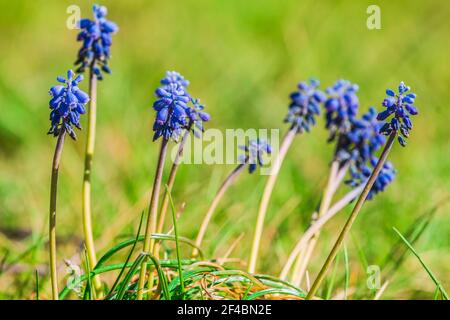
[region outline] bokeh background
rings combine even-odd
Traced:
[[[282,133],[288,128],[282,122],[287,110],[288,96],[299,80],[318,77],[324,89],[340,77],[360,85],[361,113],[371,106],[380,109],[386,87],[396,87],[402,79],[416,91],[420,115],[415,118],[414,129],[406,149],[395,145],[390,158],[398,170],[397,179],[387,190],[365,206],[347,242],[350,259],[351,283],[355,296],[370,298],[373,294],[366,286],[366,265],[383,265],[386,256],[399,239],[392,227],[404,232],[421,216],[433,208],[437,209],[428,227],[414,246],[445,286],[450,288],[450,220],[449,211],[450,169],[449,103],[450,99],[449,29],[450,5],[448,1],[274,1],[259,0],[237,1],[161,1],[101,1],[109,8],[109,18],[119,24],[121,30],[114,37],[111,63],[113,74],[99,84],[98,134],[93,176],[94,224],[97,249],[101,253],[114,243],[135,233],[141,212],[147,205],[158,148],[151,140],[153,91],[166,70],[178,70],[191,81],[190,92],[205,103],[212,119],[208,126],[216,128],[280,128]],[[51,162],[55,140],[46,134],[49,126],[48,89],[55,84],[55,78],[73,65],[79,45],[75,40],[77,31],[66,28],[67,6],[80,5],[82,16],[91,17],[91,1],[20,1],[0,1],[0,271],[0,298],[33,298],[35,269],[39,271],[42,296],[48,294],[46,237]],[[270,204],[258,270],[265,273],[278,274],[296,239],[306,227],[325,183],[333,148],[327,144],[324,122],[322,118],[312,132],[297,138],[284,164]],[[245,235],[233,256],[248,260],[258,203],[265,181],[264,176],[243,174],[226,195],[207,234],[205,249],[209,257],[219,257],[241,233]],[[58,212],[58,257],[64,274],[63,258],[77,262],[82,251],[81,190],[85,136],[82,130],[77,141],[66,141],[60,174]],[[178,226],[183,236],[194,237],[199,223],[222,180],[233,167],[225,165],[187,165],[180,168],[173,194],[177,205],[186,204]],[[434,285],[416,259],[409,253],[382,297],[387,298],[433,298]],[[349,211],[349,207],[326,226],[312,261],[311,276],[315,275]],[[366,8],[371,4],[380,5],[382,30],[368,30]],[[87,90],[87,80],[81,86]]]

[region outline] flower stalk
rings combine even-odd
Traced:
[[[143,252],[145,253],[149,253],[153,252],[155,240],[151,236],[156,230],[159,197],[161,186],[163,170],[166,156],[167,153],[168,141],[167,137],[162,139],[161,146],[157,166],[154,180],[150,202],[149,207],[147,220],[145,232]],[[147,266],[144,261],[141,266],[138,284],[137,300],[142,300],[145,281],[147,270]]]
[[[96,126],[97,102],[97,77],[93,71],[95,62],[93,62],[90,69],[89,86],[89,94],[90,96],[89,107],[87,111],[87,132],[85,154],[82,190],[82,219],[84,236],[87,255],[90,266],[95,266],[97,262],[96,254],[93,235],[91,203],[91,183],[93,160],[95,148]],[[97,275],[92,278],[94,289],[100,295],[101,287],[100,275]]]
[[[358,215],[371,189],[375,182],[378,175],[381,171],[397,135],[397,131],[393,131],[390,135],[388,140],[383,150],[380,158],[378,162],[367,181],[363,190],[356,203],[354,208],[351,213],[340,234],[319,273],[305,299],[309,300],[313,298],[325,277],[341,246]]]
[[[257,218],[249,263],[248,270],[249,273],[254,273],[256,268],[257,261],[259,248],[262,235],[264,222],[270,198],[276,181],[280,170],[281,165],[285,157],[287,152],[295,137],[297,133],[297,127],[293,126],[286,134],[281,144],[279,154],[275,161],[267,181],[265,187],[262,198],[259,208]]]
[[[59,167],[64,144],[66,132],[63,125],[59,133],[57,141],[53,158],[52,166],[51,183],[50,201],[49,220],[49,250],[50,266],[50,270],[52,293],[52,300],[58,300],[58,281],[57,274],[56,251],[56,214],[57,194],[57,190]]]
[[[161,208],[158,220],[157,229],[156,233],[161,233],[163,229],[166,215],[168,208],[170,199],[169,195],[172,191],[180,161],[183,154],[184,147],[189,136],[190,132],[190,126],[186,130],[180,143],[178,147],[177,153],[174,161],[171,168],[168,179],[167,184],[167,188],[165,191]],[[157,250],[154,251],[157,252]]]

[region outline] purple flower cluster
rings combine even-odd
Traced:
[[[78,84],[83,80],[83,76],[79,74],[76,78],[74,73],[71,69],[67,73],[67,81],[63,76],[58,76],[56,80],[63,85],[57,85],[50,88],[49,93],[52,97],[49,103],[49,106],[51,110],[50,115],[51,126],[48,133],[57,136],[62,128],[64,130],[69,134],[72,139],[76,140],[76,135],[73,129],[73,126],[81,130],[80,119],[80,115],[85,113],[85,105],[89,100],[89,95],[78,88]]]
[[[379,159],[374,155],[385,143],[385,137],[380,133],[380,129],[383,124],[376,119],[377,113],[374,108],[370,108],[368,112],[362,115],[361,119],[353,119],[351,122],[351,128],[349,132],[339,136],[336,158],[342,162],[349,161],[350,167],[350,179],[345,182],[352,187],[357,187],[367,181]],[[388,184],[392,182],[395,176],[395,170],[392,164],[387,162],[382,169],[369,193],[368,200],[372,199],[375,194],[384,191]]]
[[[309,83],[301,82],[298,85],[298,90],[294,92],[290,95],[291,101],[288,113],[284,121],[291,124],[291,128],[297,129],[297,133],[302,133],[305,131],[309,132],[311,126],[316,125],[315,116],[320,114],[320,104],[325,101],[325,96],[323,92],[318,89],[320,82],[312,78]]]
[[[106,19],[107,12],[107,8],[103,6],[95,5],[93,7],[94,20],[86,19],[81,19],[79,22],[79,26],[81,30],[77,37],[77,41],[82,41],[83,44],[78,53],[77,61],[75,63],[78,67],[77,72],[80,73],[84,72],[86,68],[91,68],[94,73],[99,80],[103,78],[101,70],[107,73],[112,73],[108,65],[108,60],[110,57],[110,48],[112,44],[112,34],[118,31],[118,26],[114,23]]]
[[[249,173],[253,173],[256,169],[258,165],[262,166],[265,164],[264,157],[267,155],[272,153],[272,149],[270,145],[265,140],[261,139],[254,140],[250,140],[247,144],[243,146],[239,146],[239,149],[243,150],[244,154],[239,156],[239,161],[242,163],[249,163]]]
[[[356,94],[359,89],[358,86],[346,80],[339,80],[331,87],[327,88],[326,92],[327,96],[327,100],[325,102],[325,108],[326,112],[325,116],[326,120],[326,127],[330,132],[329,141],[333,141],[339,134],[345,134],[351,130],[352,121],[355,119],[358,111],[359,104],[359,100]]]
[[[410,91],[410,87],[401,82],[398,88],[399,94],[395,93],[392,89],[387,89],[386,93],[388,97],[384,99],[382,104],[386,109],[378,114],[377,119],[383,121],[393,115],[390,122],[386,122],[380,130],[381,133],[385,135],[389,135],[394,132],[401,132],[398,136],[398,141],[402,146],[406,146],[406,141],[405,139],[409,137],[410,130],[412,129],[412,122],[410,116],[417,115],[419,110],[413,105],[415,101],[416,95],[415,93],[407,93]]]
[[[189,83],[182,75],[174,71],[168,71],[165,77],[159,82],[163,85],[156,90],[156,95],[158,99],[154,102],[153,107],[157,114],[153,127],[154,135],[153,139],[154,141],[161,137],[168,139],[172,139],[177,142],[183,130],[192,130],[197,137],[200,131],[204,130],[202,123],[210,120],[210,115],[203,111],[204,107],[199,100],[191,97],[187,90]]]
[[[374,184],[369,192],[367,199],[370,200],[377,194],[385,190],[386,187],[395,179],[396,171],[391,162],[387,161],[384,164],[381,170],[376,179]],[[350,173],[351,179],[346,182],[351,186],[356,187],[365,183],[372,173],[373,169],[377,164],[379,158],[374,157],[370,161],[368,165],[363,165],[359,167],[354,166],[350,167]]]
[[[366,113],[362,115],[361,119],[354,119],[350,121],[350,130],[346,133],[339,136],[336,152],[336,159],[342,162],[351,159],[357,163],[365,163],[371,159],[374,155],[385,143],[385,137],[379,133],[382,123],[376,119],[377,113],[375,109],[372,106]]]

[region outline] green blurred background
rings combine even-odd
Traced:
[[[380,265],[398,238],[391,227],[406,231],[417,218],[435,206],[439,207],[431,223],[415,247],[446,287],[450,288],[450,223],[448,199],[450,187],[449,90],[450,4],[447,0],[435,1],[233,1],[159,1],[101,1],[109,10],[109,19],[118,23],[120,30],[114,37],[111,63],[113,74],[99,84],[98,105],[98,133],[93,177],[94,225],[98,251],[103,252],[121,237],[130,237],[136,229],[141,211],[146,207],[159,147],[151,141],[153,91],[166,70],[178,70],[191,81],[190,92],[205,103],[212,119],[208,126],[218,128],[280,128],[283,132],[288,128],[282,122],[287,110],[288,96],[299,80],[317,76],[324,88],[340,77],[360,85],[361,112],[373,105],[379,109],[386,87],[396,87],[402,79],[418,94],[417,103],[420,112],[407,148],[396,145],[389,158],[398,169],[397,178],[388,190],[366,205],[347,243],[351,264],[351,285],[363,296],[369,296],[364,264]],[[0,275],[0,298],[31,298],[34,291],[34,269],[40,270],[43,295],[48,293],[46,270],[47,256],[45,243],[51,163],[55,140],[46,134],[49,126],[48,89],[55,84],[55,77],[72,67],[79,45],[75,40],[77,31],[66,28],[67,6],[80,5],[82,17],[91,17],[92,1],[0,1],[0,262],[4,269]],[[333,148],[326,144],[325,122],[321,118],[313,133],[297,137],[282,169],[269,208],[259,267],[260,272],[278,274],[296,239],[306,227],[325,183]],[[207,234],[205,249],[209,256],[220,256],[242,232],[245,236],[233,255],[247,261],[259,199],[265,182],[264,176],[243,174],[226,195]],[[59,260],[70,259],[76,262],[82,247],[81,190],[85,136],[82,130],[78,142],[66,141],[60,175],[58,213]],[[173,194],[178,207],[185,201],[186,206],[179,223],[182,235],[193,237],[215,191],[233,166],[186,165],[180,168]],[[415,258],[409,256],[387,289],[384,298],[433,298],[434,286]],[[311,274],[315,275],[349,211],[349,207],[326,226],[313,258]],[[382,30],[368,30],[366,8],[371,4],[380,5]],[[87,90],[87,80],[81,86]]]

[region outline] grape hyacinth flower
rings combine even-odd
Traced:
[[[259,207],[250,257],[248,265],[248,273],[255,273],[265,217],[271,195],[282,163],[295,137],[298,133],[309,132],[312,126],[316,124],[315,117],[320,114],[320,106],[325,100],[325,94],[318,89],[320,82],[312,78],[309,83],[301,82],[298,85],[298,90],[290,95],[291,100],[288,113],[284,120],[285,123],[290,123],[291,127],[282,140],[280,147],[280,151],[273,165],[264,189]]]
[[[261,139],[255,140],[250,140],[247,145],[239,146],[239,149],[243,150],[245,153],[239,156],[239,161],[244,164],[249,163],[249,173],[253,173],[256,169],[257,165],[264,166],[265,163],[264,158],[266,154],[271,154],[272,150],[271,146],[266,141]]]
[[[85,71],[86,68],[92,68],[92,72],[96,75],[97,79],[101,80],[103,79],[102,72],[111,73],[111,70],[108,65],[108,60],[110,57],[110,48],[112,44],[112,35],[118,31],[118,26],[114,23],[106,19],[107,9],[105,6],[100,6],[95,4],[93,7],[94,21],[86,18],[79,21],[79,26],[81,29],[77,37],[77,41],[82,41],[82,46],[79,50],[77,60],[74,64],[78,66],[77,72],[81,73]]]
[[[385,190],[385,188],[395,179],[396,171],[392,163],[388,161],[386,161],[383,166],[367,196],[367,200],[371,200],[377,194]],[[372,173],[373,169],[378,162],[378,158],[375,157],[371,159],[370,164],[371,168],[367,165],[354,166],[350,167],[350,171],[351,179],[346,182],[348,184],[352,187],[355,188],[365,183]]]
[[[187,125],[181,129],[175,130],[172,136],[173,140],[178,141],[180,133],[184,130],[184,134],[178,146],[178,150],[172,165],[167,183],[167,189],[164,195],[159,217],[157,229],[157,233],[161,233],[163,231],[164,223],[169,203],[169,194],[173,187],[178,167],[183,154],[184,147],[191,131],[195,137],[200,138],[202,132],[204,132],[204,128],[203,123],[210,120],[210,115],[204,111],[205,107],[201,104],[199,99],[190,97],[189,93],[187,93],[187,87],[190,82],[179,73],[175,71],[167,71],[165,78],[161,79],[161,84],[166,85],[174,84],[183,87],[190,100],[191,105],[188,105],[185,109],[188,121],[186,121]],[[159,252],[159,243],[157,243],[155,249],[155,255],[158,256]]]
[[[56,215],[57,187],[59,168],[66,132],[75,141],[76,137],[73,127],[81,128],[79,121],[80,115],[85,113],[85,105],[89,100],[89,96],[78,88],[78,84],[82,81],[83,77],[79,74],[76,78],[73,70],[67,71],[67,79],[61,76],[57,76],[57,81],[63,85],[52,86],[49,91],[51,98],[49,105],[51,110],[50,115],[51,126],[48,133],[58,137],[53,158],[51,179],[49,221],[49,250],[50,272],[52,291],[52,299],[58,300],[58,287],[56,253]]]
[[[239,146],[239,149],[243,150],[244,154],[239,156],[239,164],[227,177],[222,184],[216,194],[200,226],[198,235],[197,236],[195,242],[196,247],[200,247],[208,226],[211,220],[213,214],[224,194],[236,178],[243,170],[248,163],[249,165],[249,172],[250,174],[254,172],[258,164],[263,167],[264,163],[264,155],[269,154],[272,152],[271,146],[265,140],[259,139],[251,140],[244,146]],[[191,255],[195,258],[198,254],[198,251],[195,247]]]
[[[316,125],[315,116],[320,114],[320,104],[325,101],[325,96],[323,92],[317,89],[320,83],[317,79],[311,79],[309,83],[301,82],[298,85],[298,91],[294,92],[290,95],[291,101],[288,113],[284,121],[291,124],[291,128],[295,128],[299,134],[305,131],[309,132],[311,126]]]
[[[110,50],[112,43],[112,35],[118,31],[118,26],[114,23],[106,19],[107,12],[107,8],[103,6],[93,5],[93,20],[87,19],[80,19],[79,26],[81,30],[77,36],[77,40],[83,43],[78,52],[77,59],[75,63],[77,67],[77,72],[84,72],[87,68],[89,72],[89,94],[91,98],[88,108],[84,168],[82,190],[82,218],[84,237],[88,260],[91,266],[95,266],[97,262],[93,233],[91,206],[92,200],[91,192],[92,188],[91,179],[93,172],[93,162],[95,150],[96,123],[97,107],[97,81],[103,79],[102,72],[111,73],[111,70],[108,65],[108,61],[111,55]],[[102,296],[100,274],[93,277],[93,285],[98,298]]]
[[[177,83],[170,83],[157,89],[155,93],[158,99],[154,102],[153,107],[157,113],[153,128],[154,134],[153,141],[154,141],[161,137],[167,140],[171,138],[175,141],[178,141],[180,135],[183,130],[188,124],[188,112],[189,108],[187,104],[190,100],[190,97],[184,87]]]
[[[83,76],[79,75],[75,77],[75,73],[70,69],[67,73],[67,79],[61,76],[57,76],[57,81],[63,84],[54,86],[49,90],[49,93],[52,97],[49,104],[51,110],[50,115],[51,126],[48,133],[56,137],[59,135],[61,129],[65,130],[72,139],[76,140],[76,135],[73,129],[75,127],[81,130],[80,119],[80,115],[85,113],[85,106],[89,99],[89,95],[78,88],[78,84],[83,80]]]
[[[387,162],[387,158],[397,136],[401,145],[405,146],[405,139],[412,128],[412,123],[408,115],[415,115],[419,112],[413,104],[416,96],[414,93],[407,93],[411,89],[402,82],[399,84],[399,92],[397,95],[393,90],[387,89],[386,94],[390,97],[384,100],[383,105],[388,109],[378,114],[377,120],[386,120],[390,115],[394,115],[390,122],[386,122],[380,130],[380,133],[389,136],[381,154],[379,159],[372,159],[371,164],[373,168],[365,183],[362,192],[345,224],[340,233],[333,247],[309,291],[306,297],[307,300],[312,299],[315,295],[337,255],[343,243],[366,200],[385,188],[390,181],[391,183],[395,173],[392,165]],[[367,175],[370,170],[365,168],[363,174]],[[399,129],[402,136],[398,135]]]
[[[145,232],[143,252],[158,255],[159,246],[150,235],[163,228],[164,220],[168,205],[170,191],[173,185],[178,165],[178,160],[182,154],[184,144],[194,123],[203,128],[200,121],[209,121],[209,115],[202,111],[203,109],[198,100],[191,98],[186,88],[190,84],[182,75],[174,71],[166,72],[166,76],[160,81],[162,86],[158,88],[155,92],[157,99],[153,104],[153,108],[156,112],[156,117],[153,126],[154,135],[153,142],[162,137],[161,147],[158,160],[149,207],[149,212]],[[166,191],[158,221],[158,207],[162,178],[163,169],[167,152],[168,143],[171,138],[176,143],[183,132],[185,133],[179,147],[178,152],[170,173]],[[144,286],[146,281],[147,267],[145,261],[141,265],[138,286],[137,299],[142,300],[144,293]],[[149,284],[153,282],[153,276],[151,272],[147,282]],[[193,107],[189,106],[189,103],[193,103]]]
[[[326,127],[330,132],[329,141],[333,141],[336,137],[338,135],[342,133],[347,133],[351,128],[351,122],[356,117],[359,105],[359,100],[356,94],[359,89],[357,85],[345,80],[339,80],[331,87],[327,88],[326,93],[328,97],[325,103],[326,115],[325,113],[326,123]]]
[[[372,106],[366,113],[362,115],[361,119],[352,119],[350,130],[346,133],[340,135],[336,151],[336,158],[341,162],[350,161],[359,164],[364,164],[372,158],[375,152],[379,150],[385,143],[385,137],[379,133],[383,123],[377,120],[377,112]]]
[[[390,122],[386,122],[379,132],[385,135],[389,135],[393,132],[400,132],[398,138],[399,144],[406,147],[406,140],[409,136],[412,126],[412,122],[410,116],[418,115],[418,109],[413,105],[417,94],[409,92],[410,87],[401,82],[398,88],[399,94],[395,93],[392,89],[386,89],[387,98],[385,98],[382,104],[386,109],[378,114],[377,119],[383,121],[393,115]]]

